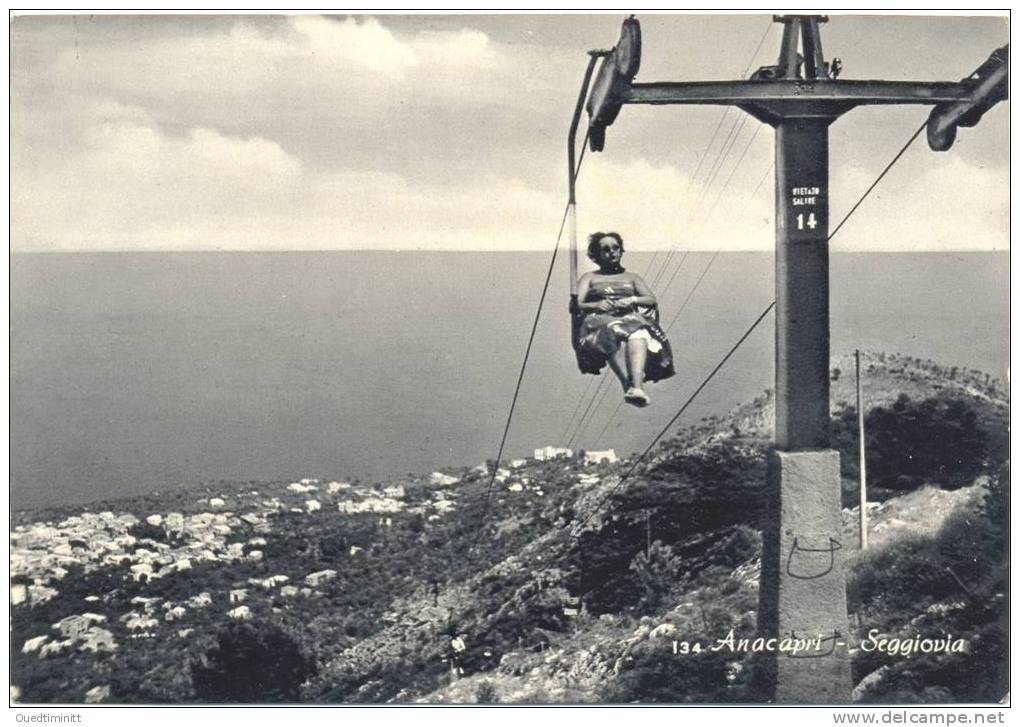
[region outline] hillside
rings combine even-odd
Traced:
[[[555,703],[755,701],[752,663],[736,654],[677,655],[677,641],[754,634],[762,487],[771,426],[771,398],[766,392],[758,401],[677,431],[622,488],[616,485],[629,462],[586,464],[582,457],[516,461],[499,469],[490,495],[487,466],[370,484],[312,477],[290,482],[232,484],[56,511],[16,513],[11,537],[13,686],[20,702],[164,703],[286,701],[334,703],[451,702]],[[1008,394],[987,376],[883,353],[865,355],[871,548],[848,558],[851,644],[872,632],[903,638],[952,634],[967,641],[967,653],[894,655],[854,650],[855,697],[863,702],[995,701],[1005,692]],[[852,359],[833,361],[833,445],[842,450],[847,542],[857,541],[856,422]]]

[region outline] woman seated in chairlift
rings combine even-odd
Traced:
[[[598,266],[598,270],[586,273],[579,278],[577,292],[579,315],[583,316],[578,335],[577,347],[582,370],[591,373],[599,372],[607,362],[622,384],[625,401],[640,408],[651,402],[644,388],[645,382],[661,380],[674,375],[672,353],[664,332],[658,326],[657,298],[642,278],[635,273],[627,271],[621,264],[624,247],[622,238],[617,232],[596,232],[589,236],[588,255]]]

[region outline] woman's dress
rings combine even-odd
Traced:
[[[671,348],[664,332],[658,325],[658,309],[654,306],[632,306],[627,309],[618,309],[611,313],[592,311],[582,314],[576,344],[578,363],[583,373],[598,374],[622,343],[632,336],[645,337],[648,343],[648,355],[645,368],[645,380],[656,381],[670,377],[675,373]],[[597,302],[601,300],[616,300],[637,295],[634,284],[631,280],[595,280],[591,283],[585,303]]]

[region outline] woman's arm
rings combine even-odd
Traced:
[[[641,277],[635,274],[631,279],[635,289],[636,295],[618,300],[618,302],[626,307],[637,306],[657,306],[657,299],[649,287]]]

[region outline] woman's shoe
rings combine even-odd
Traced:
[[[649,405],[650,400],[646,393],[641,388],[631,387],[625,393],[624,398],[627,403],[639,407],[645,407]]]

